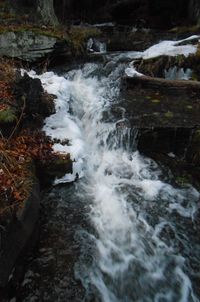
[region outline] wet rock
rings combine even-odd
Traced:
[[[133,30],[132,28],[120,27],[122,28],[116,27],[112,34],[107,34],[107,49],[110,51],[142,51],[146,49],[151,46],[157,37],[153,34],[153,32],[146,30]]]
[[[196,52],[198,53],[186,57],[182,55],[174,56],[175,57],[169,56],[158,56],[160,57],[144,60],[139,61],[141,60],[135,62],[135,66],[139,72],[148,76],[157,77],[165,77],[165,72],[170,70],[168,69],[172,68],[177,67],[178,70],[183,69],[183,71],[190,69],[192,72],[191,76],[192,80],[200,80],[200,60],[199,51]]]
[[[26,302],[33,301],[63,302],[68,301],[83,301],[84,291],[79,281],[75,280],[74,273],[74,266],[79,256],[80,251],[78,242],[75,235],[77,231],[84,222],[84,218],[82,216],[83,206],[75,196],[73,186],[65,187],[53,188],[44,194],[42,201],[41,226],[37,252],[34,257],[29,263],[23,282],[17,292],[17,298],[22,301]]]
[[[30,193],[30,197],[23,203],[20,209],[9,218],[9,221],[4,229],[1,229],[1,242],[0,265],[0,290],[8,284],[9,277],[17,260],[19,257],[31,236],[37,223],[39,216],[40,194],[39,187],[37,182],[35,182]]]
[[[31,123],[33,120],[38,121],[39,124],[42,124],[44,118],[54,113],[55,111],[54,100],[53,102],[54,97],[44,92],[43,88],[39,79],[34,79],[30,77],[25,73],[23,77],[19,76],[19,78],[14,87],[14,94],[16,98],[18,105],[18,109],[20,113],[24,106],[24,114],[25,114],[24,118],[29,126],[36,128],[36,124]]]
[[[196,81],[174,81],[145,77],[127,78],[124,79],[124,87],[121,93],[122,101],[126,111],[126,115],[130,120],[132,126],[144,128],[166,127],[175,128],[193,128],[199,125],[200,107],[200,83]]]
[[[134,78],[126,78],[124,87],[121,92],[122,101],[118,105],[124,107],[125,111],[124,115],[130,122],[130,127],[138,130],[137,141],[137,145],[138,149],[141,153],[158,161],[174,170],[179,178],[181,177],[181,173],[175,171],[178,170],[182,171],[182,174],[190,180],[195,186],[199,187],[200,183],[200,175],[199,171],[200,157],[199,131],[200,125],[199,119],[200,113],[200,83],[196,81],[175,81],[146,77],[138,77]]]
[[[62,157],[62,155],[59,156],[59,157],[54,160],[49,161],[51,162],[42,163],[38,163],[38,170],[39,176],[41,183],[42,186],[46,186],[52,184],[52,183],[55,179],[56,178],[62,178],[65,174],[74,172],[73,171],[73,163],[71,159],[70,160],[70,155]]]
[[[185,156],[186,149],[189,145],[190,139],[191,134],[193,129],[189,128],[170,127],[162,128],[158,126],[151,129],[139,128],[138,138],[138,150],[142,153],[150,157],[152,153],[159,154],[171,154],[175,156],[179,156],[181,157]]]

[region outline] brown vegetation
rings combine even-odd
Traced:
[[[14,62],[6,60],[1,60],[0,63],[0,142],[0,215],[4,214],[13,209],[17,210],[29,196],[34,180],[34,175],[33,162],[38,162],[42,165],[58,160],[61,156],[53,152],[52,147],[52,143],[40,129],[32,130],[28,126],[24,131],[23,122],[26,118],[30,119],[25,112],[25,108],[27,104],[21,104],[19,109],[18,100],[13,88],[16,82],[15,71],[15,66]],[[52,97],[43,92],[42,96],[45,102],[52,102]],[[6,135],[1,131],[6,127]],[[68,159],[69,155],[63,156]],[[45,105],[48,106],[49,103]]]

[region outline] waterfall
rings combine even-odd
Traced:
[[[183,68],[177,68],[177,66],[173,66],[175,67],[169,68],[169,69],[164,71],[165,77],[166,79],[175,80],[190,80],[192,76],[192,70],[189,68],[188,67],[185,71]]]
[[[74,162],[74,170],[73,175],[67,175],[57,183],[73,180],[78,172],[80,179],[76,184],[74,192],[79,200],[84,202],[89,211],[90,228],[77,230],[77,241],[81,246],[81,254],[75,266],[75,277],[80,279],[85,289],[85,301],[120,302],[159,302],[163,301],[176,302],[196,302],[200,301],[196,295],[192,281],[195,276],[195,265],[200,262],[199,245],[192,236],[195,232],[196,216],[200,194],[191,186],[180,188],[172,186],[169,180],[164,177],[158,165],[152,160],[141,155],[137,150],[137,129],[131,129],[129,122],[124,116],[123,110],[120,118],[111,115],[111,106],[118,106],[118,101],[120,89],[120,78],[127,66],[114,60],[111,71],[109,65],[86,63],[82,69],[75,69],[62,76],[58,76],[51,72],[38,76],[34,73],[29,73],[34,77],[40,78],[45,89],[49,92],[57,96],[55,114],[46,119],[44,129],[48,135],[61,141],[54,144],[55,151],[70,152]],[[105,115],[110,115],[110,119],[106,120]],[[69,144],[64,143],[67,137]]]

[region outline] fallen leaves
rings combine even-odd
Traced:
[[[13,138],[9,141],[5,139],[0,139],[0,200],[4,199],[4,201],[7,200],[6,207],[5,206],[5,202],[0,203],[0,214],[9,209],[23,204],[23,201],[27,199],[31,191],[32,183],[33,176],[31,171],[31,167],[33,160],[37,160],[41,162],[49,161],[58,156],[53,152],[51,143],[44,133],[40,131],[30,132],[28,130],[23,132],[20,136]],[[8,208],[7,204],[11,205]]]

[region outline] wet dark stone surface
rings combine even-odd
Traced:
[[[153,88],[149,87],[141,87],[140,82],[138,78],[138,82],[130,86],[122,91],[122,100],[123,106],[126,110],[126,115],[129,119],[132,126],[143,128],[162,127],[173,127],[177,128],[181,127],[186,128],[191,128],[199,126],[200,106],[200,97],[199,92],[195,92],[191,88],[188,92],[187,89],[166,87],[157,87]],[[133,80],[127,78],[130,82]]]
[[[31,78],[29,75],[26,74],[22,77],[19,75],[17,80],[14,86],[14,95],[17,100],[18,111],[19,110],[24,107],[24,124],[35,129],[37,124],[43,124],[44,118],[54,113],[55,113],[55,108],[53,99],[54,97],[45,93],[40,80]]]
[[[17,260],[21,255],[31,236],[35,228],[39,218],[39,213],[40,195],[39,186],[37,182],[33,185],[32,190],[30,193],[30,197],[28,198],[17,212],[12,214],[9,218],[9,223],[3,227],[3,220],[1,216],[1,239],[0,262],[0,299],[1,297],[2,288],[8,285],[9,277]]]
[[[74,264],[77,260],[79,256],[79,242],[76,241],[75,234],[85,223],[83,211],[83,206],[75,196],[75,185],[66,185],[54,188],[44,194],[41,206],[41,215],[39,240],[36,253],[28,265],[24,279],[20,287],[17,292],[16,302],[45,301],[52,302],[83,301],[84,291],[79,281],[75,280],[74,273]]]

